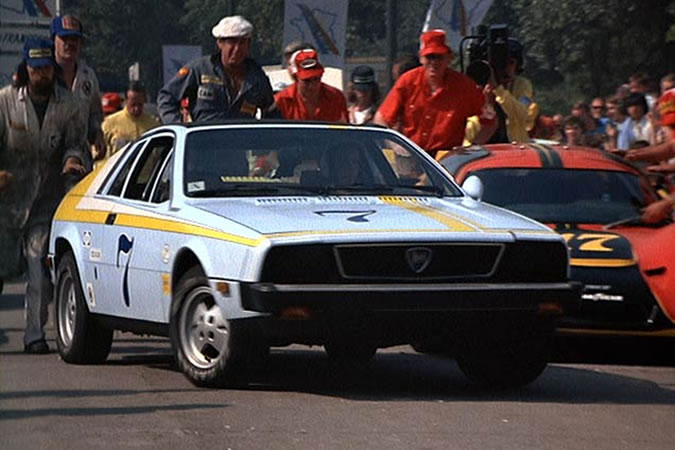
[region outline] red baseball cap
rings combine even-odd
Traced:
[[[425,56],[431,54],[452,54],[452,51],[446,43],[446,34],[444,30],[438,29],[430,30],[423,33],[420,38],[420,50],[419,52],[420,56]]]
[[[102,95],[101,99],[102,107],[104,113],[113,113],[121,109],[122,99],[120,95],[114,92],[109,92]]]
[[[668,126],[675,125],[675,88],[666,91],[658,100],[658,110],[661,117],[661,125]]]
[[[318,60],[318,55],[316,51],[312,49],[303,49],[295,52],[291,57],[290,64],[293,72],[297,77],[299,79],[303,80],[316,77],[321,77],[325,70]]]

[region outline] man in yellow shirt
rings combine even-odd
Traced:
[[[106,153],[106,159],[130,142],[134,140],[147,131],[160,125],[158,119],[144,111],[144,106],[146,99],[145,89],[141,83],[137,82],[131,82],[126,93],[126,100],[124,109],[106,117],[102,125],[107,152]]]

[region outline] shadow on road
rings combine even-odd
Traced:
[[[217,409],[228,407],[228,405],[214,404],[192,404],[164,405],[132,406],[122,407],[97,407],[75,408],[48,408],[26,409],[6,409],[0,411],[0,420],[31,419],[42,417],[56,416],[61,417],[65,416],[70,417],[76,417],[80,416],[85,417],[109,415],[128,415],[152,413],[166,411],[183,411],[203,409]]]

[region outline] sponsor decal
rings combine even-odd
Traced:
[[[102,252],[100,249],[96,248],[91,248],[89,252],[89,257],[90,261],[95,262],[100,262],[102,259]]]
[[[93,286],[91,283],[87,283],[87,292],[90,304],[93,308],[96,304],[95,297]]]
[[[167,264],[170,260],[171,252],[170,248],[168,244],[164,244],[161,251],[161,258],[163,262],[163,263]]]
[[[256,106],[245,101],[243,101],[240,111],[241,113],[253,116],[256,114]]]
[[[582,294],[582,299],[591,301],[595,302],[600,301],[623,302],[624,298],[622,295],[615,295],[602,293],[598,292],[599,293],[587,294]]]
[[[171,294],[171,290],[170,275],[167,273],[163,273],[161,274],[162,286],[162,291],[163,295],[170,296]]]
[[[200,84],[210,84],[208,83],[214,84],[223,85],[223,81],[218,77],[216,76],[203,74],[200,78]]]
[[[89,96],[91,94],[92,88],[91,82],[89,80],[85,80],[82,86],[82,90],[86,96]]]
[[[61,138],[60,134],[57,133],[50,136],[49,137],[49,146],[51,150],[55,150],[58,148]]]
[[[91,246],[91,242],[92,238],[91,235],[91,231],[83,231],[82,240],[82,244],[85,248],[89,248]]]
[[[215,96],[213,89],[205,86],[201,84],[198,90],[198,99],[205,100],[212,100],[216,97]]]

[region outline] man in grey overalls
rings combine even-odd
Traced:
[[[280,117],[279,112],[269,112],[274,103],[273,91],[268,78],[259,65],[252,59],[248,57],[253,27],[247,20],[240,16],[230,16],[222,19],[212,30],[212,34],[217,40],[218,52],[210,56],[195,59],[182,68],[160,91],[157,99],[159,116],[164,124],[180,123],[182,118],[180,109],[183,98],[188,98],[189,112],[193,121],[221,121],[229,119]]]
[[[47,320],[47,307],[52,297],[52,286],[45,260],[48,249],[48,240],[52,217],[66,190],[69,175],[82,175],[85,171],[84,164],[86,151],[86,124],[80,111],[81,104],[72,93],[55,83],[55,64],[52,41],[44,39],[31,39],[25,42],[23,60],[18,68],[15,83],[0,90],[0,212],[0,275],[16,275],[20,270],[22,256],[26,259],[28,280],[25,298],[26,325],[23,350],[27,353],[48,353],[49,348],[45,340],[44,326]]]
[[[99,82],[95,71],[80,57],[84,41],[81,21],[73,15],[54,16],[50,28],[51,36],[54,43],[55,58],[60,70],[58,82],[71,91],[82,103],[80,110],[87,127],[87,140],[92,149],[93,154],[88,153],[84,156],[88,159],[84,162],[87,170],[91,170],[93,159],[99,160],[105,158],[105,147],[102,129],[103,114]]]

